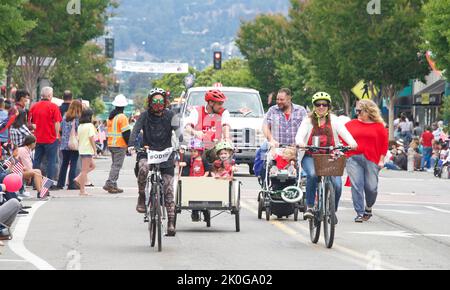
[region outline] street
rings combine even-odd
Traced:
[[[135,157],[127,157],[118,185],[126,190],[123,194],[111,195],[101,190],[112,163],[109,158],[95,160],[98,168],[89,176],[96,187],[90,190],[91,197],[78,197],[78,191],[56,191],[51,193],[52,198],[47,201],[28,200],[23,203],[32,206],[29,215],[18,217],[14,226],[13,239],[0,248],[0,270],[9,269],[196,269],[208,270],[271,269],[449,269],[450,263],[450,180],[438,179],[425,172],[410,173],[381,170],[379,197],[374,209],[374,216],[370,221],[359,224],[352,222],[355,216],[349,187],[345,187],[337,215],[339,219],[333,249],[325,249],[322,232],[320,242],[316,246],[310,242],[308,223],[301,218],[295,223],[292,217],[278,220],[273,215],[270,222],[257,219],[257,196],[259,188],[256,178],[247,175],[248,166],[240,166],[237,179],[243,182],[241,201],[241,232],[235,232],[234,216],[224,213],[213,219],[211,228],[207,228],[204,222],[192,223],[189,212],[184,211],[177,221],[177,233],[175,237],[163,237],[163,250],[160,254],[155,248],[150,248],[147,227],[141,215],[136,213],[137,186],[133,170]]]

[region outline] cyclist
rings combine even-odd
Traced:
[[[189,135],[202,141],[207,152],[205,152],[208,157],[209,162],[213,162],[215,158],[213,149],[216,143],[222,141],[231,141],[230,136],[230,112],[224,108],[223,105],[227,98],[220,90],[210,90],[205,93],[206,106],[199,106],[194,108],[191,112],[185,123],[185,130]]]
[[[357,144],[352,136],[348,131],[345,126],[336,115],[332,114],[332,100],[330,95],[325,92],[318,92],[312,97],[313,110],[309,116],[301,125],[296,136],[296,144],[302,147],[314,145],[312,141],[314,136],[318,136],[320,141],[318,146],[323,147],[336,146],[341,144],[340,137],[353,149],[357,149]],[[321,151],[315,152],[307,150],[302,160],[302,167],[307,176],[306,195],[307,210],[304,215],[305,218],[313,218],[313,209],[315,198],[315,194],[317,187],[318,178],[315,173],[313,154],[327,154],[328,152]],[[332,178],[335,189],[336,199],[335,205],[337,210],[342,190],[342,181],[340,176]]]
[[[142,146],[147,147],[151,150],[158,151],[162,151],[168,148],[172,147],[172,132],[178,129],[175,121],[173,123],[174,113],[168,109],[170,102],[165,90],[160,88],[154,88],[149,92],[148,99],[148,110],[141,114],[133,129],[129,142],[130,150],[134,149],[135,141],[138,134],[143,130],[143,135]],[[165,204],[168,216],[167,233],[170,237],[175,235],[175,227],[174,223],[175,217],[174,188],[173,190],[174,164],[174,156],[172,155],[170,159],[160,165],[163,182],[163,192],[165,196]],[[145,189],[149,167],[147,163],[147,155],[144,153],[137,153],[138,173],[138,185],[139,195],[136,210],[140,213],[145,213]]]

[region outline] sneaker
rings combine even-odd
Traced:
[[[192,212],[191,217],[193,222],[200,222],[201,220],[200,216],[199,211],[195,210],[193,211]]]
[[[124,189],[116,188],[110,188],[110,191],[109,189],[108,193],[113,194],[117,194],[125,192],[122,190]]]
[[[364,221],[363,216],[358,215],[355,219],[354,218],[355,223],[362,223]]]
[[[115,187],[113,187],[110,185],[104,185],[103,188],[104,190],[109,192],[110,190],[114,188]],[[77,185],[78,187],[78,184]]]
[[[365,221],[368,221],[372,216],[372,211],[371,207],[370,209],[366,207],[363,217],[364,222]]]
[[[308,208],[304,214],[304,218],[308,219],[312,219],[314,217],[314,213],[312,208]]]
[[[50,187],[50,190],[55,191],[62,189],[61,188],[57,186],[53,185]]]
[[[24,210],[33,208],[30,206],[22,206],[23,211]]]
[[[17,195],[23,198],[31,198],[31,193],[29,192],[22,192]]]

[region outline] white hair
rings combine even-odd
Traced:
[[[43,98],[48,97],[53,95],[53,88],[49,87],[43,87],[41,90],[41,97]]]

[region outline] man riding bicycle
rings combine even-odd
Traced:
[[[194,107],[185,123],[185,131],[190,137],[202,141],[206,150],[210,150],[214,148],[215,144],[221,141],[231,141],[230,136],[230,112],[223,107],[226,97],[220,90],[208,90],[205,95],[206,106],[202,106]],[[210,162],[214,161],[215,157],[211,155]]]
[[[148,99],[148,110],[141,114],[133,129],[129,143],[130,151],[135,145],[136,138],[142,129],[143,135],[142,146],[155,151],[162,151],[168,148],[172,147],[172,132],[178,129],[176,122],[173,123],[174,113],[167,109],[170,104],[166,91],[160,88],[154,88],[149,92]],[[165,204],[167,211],[168,218],[167,231],[168,236],[175,236],[175,209],[173,184],[174,172],[174,158],[173,154],[168,161],[160,164],[160,168],[163,181],[163,192],[165,196]],[[138,173],[137,175],[139,195],[136,208],[137,212],[141,213],[145,213],[146,209],[145,204],[145,190],[149,168],[147,161],[147,155],[143,152],[137,153]]]
[[[296,137],[296,144],[300,147],[313,146],[313,137],[319,137],[319,147],[336,147],[341,143],[338,137],[342,138],[352,149],[357,149],[357,144],[352,136],[348,131],[343,123],[335,115],[331,113],[332,105],[332,100],[330,94],[323,92],[318,92],[312,97],[313,110],[308,118],[301,124]],[[304,215],[305,218],[312,218],[315,198],[315,194],[317,187],[318,178],[315,172],[313,154],[325,154],[329,153],[320,151],[317,152],[308,150],[302,160],[302,167],[307,176],[306,195],[307,210]],[[342,182],[341,177],[333,177],[332,181],[335,188],[335,206],[337,211],[338,204],[342,190]]]

